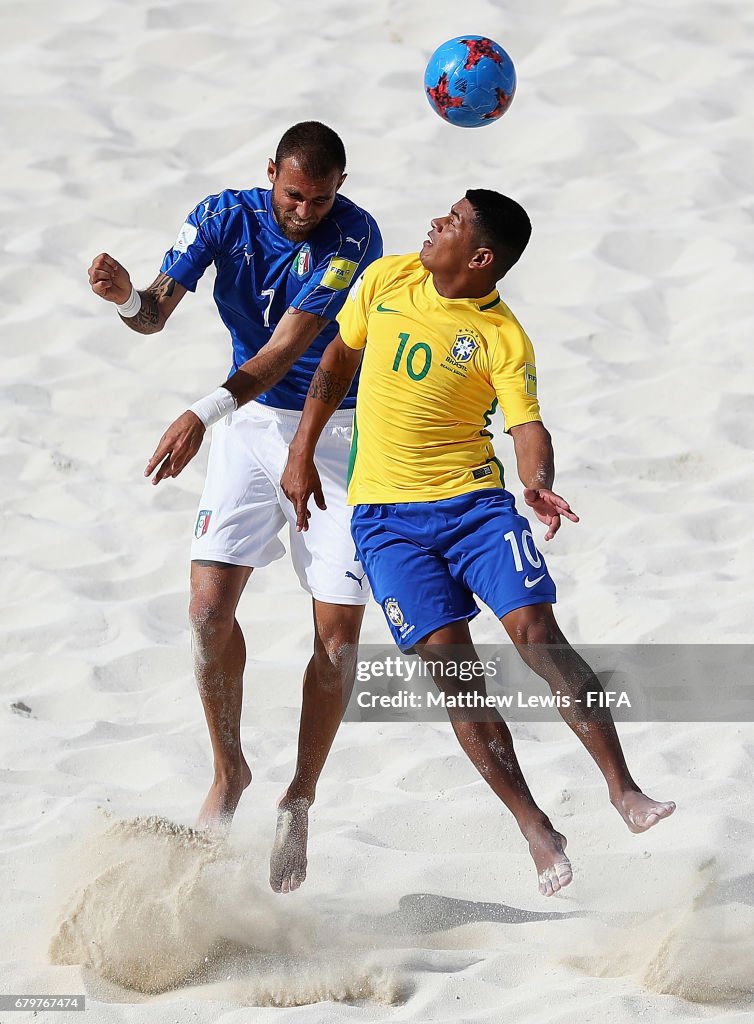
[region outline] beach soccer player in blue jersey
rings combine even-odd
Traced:
[[[210,263],[216,267],[214,299],[232,340],[233,362],[227,382],[179,416],[165,432],[145,471],[156,483],[179,474],[200,448],[206,429],[214,424],[206,482],[199,506],[192,545],[190,616],[196,677],[207,721],[214,758],[214,779],[199,815],[199,824],[216,827],[229,822],[252,775],[241,748],[240,730],[245,644],[235,611],[251,572],[280,558],[285,550],[278,534],[288,523],[292,561],[303,588],[312,595],[315,631],[313,656],[305,669],[297,762],[293,779],[279,802],[277,831],[271,859],[270,882],[275,891],[295,890],[305,878],[308,810],[340,720],[354,668],[347,653],[356,644],[369,589],[351,539],[345,488],[356,384],[345,397],[317,456],[329,507],[313,516],[309,532],[295,532],[296,514],[278,485],[314,370],[337,329],[336,318],[353,282],[382,251],[381,235],[372,216],[338,193],[345,179],[345,152],[338,134],[319,122],[302,122],[285,132],[267,169],[271,189],[227,190],[202,200],[185,221],[154,282],[141,292],[133,289],[128,271],[105,252],[95,258],[88,272],[93,292],[115,305],[126,326],[142,335],[160,331],[187,291],[193,291]]]

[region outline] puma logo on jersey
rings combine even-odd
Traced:
[[[353,237],[347,236],[346,238],[346,242],[350,242],[354,244],[360,252],[362,243],[365,241],[366,236],[362,237],[361,239],[357,240]]]

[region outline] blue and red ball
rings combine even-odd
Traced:
[[[474,128],[494,123],[509,107],[516,90],[516,74],[512,60],[499,44],[485,36],[467,35],[449,40],[436,49],[428,62],[424,77],[425,91],[429,102],[438,115],[448,122],[459,127]]]

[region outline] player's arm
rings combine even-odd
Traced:
[[[328,322],[328,318],[289,307],[286,314],[277,325],[270,339],[256,355],[243,364],[220,388],[197,402],[177,418],[166,430],[145,469],[145,476],[149,476],[158,469],[152,481],[155,485],[165,478],[178,476],[200,449],[207,428],[228,413],[254,399],[278,383],[311,344]]]
[[[578,523],[579,518],[573,513],[565,500],[551,490],[554,479],[554,453],[550,434],[541,421],[530,421],[510,428],[509,432],[513,438],[518,474],[524,486],[524,501],[548,528],[544,539],[548,541],[554,537],[560,527],[561,516]]]
[[[270,339],[255,356],[243,364],[223,385],[235,398],[237,408],[258,397],[279,382],[309,347],[329,321],[328,317],[313,314],[290,306],[276,327]]]
[[[290,445],[287,463],[281,479],[281,488],[294,506],[297,518],[297,531],[306,531],[311,513],[307,510],[308,500],[311,495],[320,509],[326,508],[320,480],[314,461],[315,448],[324,427],[348,393],[362,358],[363,349],[356,350],[347,346],[338,333],[325,350],[312,378],[300,423]]]
[[[142,291],[134,290],[128,271],[108,253],[102,253],[95,257],[88,271],[90,284],[93,292],[105,300],[116,304],[122,320],[131,329],[140,334],[152,334],[162,330],[167,320],[185,293],[187,289],[165,273],[160,273],[151,285]]]
[[[555,475],[553,447],[550,434],[542,423],[537,395],[537,380],[534,352],[531,342],[517,321],[511,319],[498,329],[497,338],[493,340],[489,351],[491,382],[496,391],[506,423],[506,430],[513,438],[518,474],[524,486],[524,500],[547,529],[545,540],[550,541],[560,528],[561,515],[576,523],[578,519],[564,499],[551,490]]]

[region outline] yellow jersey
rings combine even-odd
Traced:
[[[432,276],[416,254],[381,258],[372,263],[353,287],[338,317],[341,338],[350,349],[365,349],[358,390],[349,472],[348,503],[354,505],[440,500],[478,489],[504,487],[503,469],[495,457],[488,426],[498,402],[505,418],[505,429],[541,419],[536,392],[536,371],[532,344],[520,324],[495,291],[480,299],[446,299],[436,291]]]

